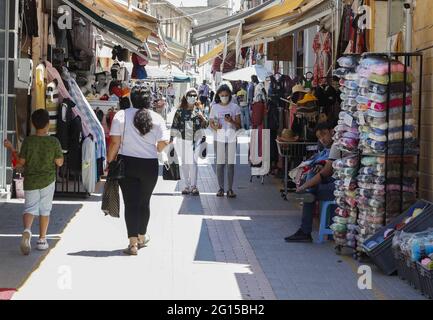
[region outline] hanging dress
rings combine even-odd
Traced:
[[[313,43],[313,49],[315,53],[314,75],[313,82],[313,86],[316,87],[319,85],[326,83],[326,77],[328,73],[330,64],[330,57],[332,44],[330,32],[318,32],[315,37]]]

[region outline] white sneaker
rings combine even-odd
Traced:
[[[46,239],[39,239],[37,243],[37,250],[43,251],[48,249],[49,247],[48,243]]]
[[[30,230],[26,229],[27,230],[24,230],[22,234],[22,238],[20,246],[21,251],[23,255],[29,255],[31,250],[31,240],[32,234]]]

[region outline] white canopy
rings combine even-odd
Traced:
[[[169,81],[173,80],[173,76],[166,70],[165,71],[162,67],[154,66],[146,66],[146,71],[148,75],[148,79],[151,80],[157,79],[160,80],[165,80]]]
[[[261,82],[265,81],[266,77],[267,77],[273,74],[263,66],[259,65],[254,65],[248,67],[229,72],[222,75],[222,79],[226,80],[235,81],[247,81],[247,82],[251,81],[251,76],[255,74],[258,78],[260,82]]]

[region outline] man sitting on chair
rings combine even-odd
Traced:
[[[333,128],[328,122],[318,124],[315,130],[319,142],[326,148],[330,149],[328,158],[323,167],[318,173],[313,173],[308,175],[305,183],[297,188],[295,196],[298,199],[302,199],[303,204],[302,221],[300,229],[294,234],[285,238],[285,241],[290,242],[312,242],[311,231],[312,233],[313,216],[315,205],[315,201],[332,200],[334,199],[334,183],[332,162],[341,158],[341,153],[335,144],[333,144]]]

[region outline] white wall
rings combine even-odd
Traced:
[[[376,1],[375,4],[374,39],[374,50],[372,51],[379,52],[383,52],[387,51],[388,44],[387,35],[387,23],[388,19],[387,2]]]

